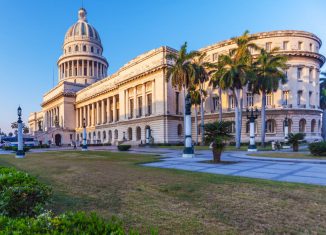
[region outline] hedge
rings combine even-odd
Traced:
[[[36,178],[31,176],[26,173],[10,168],[0,167],[0,215],[15,217],[28,216],[34,216],[42,212],[51,195],[51,188],[37,181]]]
[[[68,235],[73,234],[85,234],[114,235],[122,235],[127,234],[123,229],[121,222],[113,218],[109,222],[99,217],[95,213],[91,213],[90,216],[83,212],[69,212],[57,216],[53,216],[49,213],[42,214],[35,218],[30,217],[20,218],[12,218],[4,216],[0,216],[0,235],[9,234],[24,234],[28,235],[37,234],[64,234]],[[131,231],[128,234],[138,234],[137,232]]]
[[[119,151],[128,151],[131,147],[131,145],[118,145],[117,147]]]
[[[17,152],[18,151],[18,147],[16,146],[5,146],[4,145],[3,150],[9,150]],[[30,149],[30,147],[24,146],[23,148],[24,152],[28,152]]]
[[[317,156],[326,156],[326,142],[322,141],[324,142],[320,142],[310,143],[309,145],[309,149],[312,155]]]

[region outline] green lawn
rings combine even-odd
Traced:
[[[136,227],[144,234],[148,234],[149,228],[157,228],[160,234],[259,234],[263,233],[274,234],[290,233],[313,234],[326,234],[326,187],[298,184],[276,182],[254,179],[162,169],[143,167],[137,163],[159,160],[154,156],[123,153],[113,153],[101,151],[77,152],[66,152],[28,153],[26,159],[16,159],[12,156],[0,155],[0,165],[12,166],[36,176],[42,181],[52,186],[54,194],[53,201],[49,207],[56,213],[71,210],[95,211],[105,218],[115,215],[121,219],[127,227]]]
[[[249,146],[240,146],[240,149],[238,149],[234,146],[226,146],[225,149],[225,151],[247,151],[248,147]],[[181,150],[185,147],[183,146],[155,146],[155,148],[173,149],[174,150]],[[194,146],[195,148],[195,150],[210,150],[209,146]],[[267,146],[264,148],[258,146],[258,150],[261,151],[270,151],[272,150],[271,146]]]
[[[284,158],[289,158],[306,159],[315,159],[326,160],[326,157],[324,156],[320,157],[312,155],[308,153],[298,152],[271,152],[267,153],[254,153],[248,154],[249,156],[266,157]]]

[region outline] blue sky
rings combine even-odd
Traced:
[[[231,0],[225,1],[211,0],[104,0],[84,0],[84,6],[88,12],[88,20],[100,33],[104,49],[104,55],[110,63],[109,74],[114,73],[120,67],[131,59],[144,52],[163,45],[167,45],[177,49],[186,40],[190,49],[197,49],[240,34],[247,29],[252,33],[266,31],[287,29],[304,30],[315,33],[326,43],[326,31],[325,27],[326,17],[326,0]],[[57,83],[57,73],[56,62],[61,54],[61,48],[66,30],[77,20],[77,12],[81,5],[81,0],[0,0],[0,128],[7,132],[11,131],[10,123],[16,120],[16,110],[19,103],[23,109],[23,117],[26,122],[30,112],[39,110],[43,94],[53,87],[53,76]],[[326,46],[322,46],[321,53],[326,55]]]

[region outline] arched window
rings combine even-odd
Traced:
[[[177,129],[177,133],[179,137],[182,136],[182,124],[178,124]]]
[[[114,133],[114,138],[117,139],[118,139],[118,130],[115,130]]]
[[[79,51],[79,48],[77,44],[75,47],[75,51]]]
[[[110,143],[112,140],[112,131],[110,129],[108,132],[108,139]]]
[[[314,119],[312,119],[311,124],[311,132],[314,133],[315,131],[316,124],[316,120]]]
[[[83,51],[86,52],[87,48],[85,44],[83,47]]]
[[[71,47],[68,47],[68,51],[70,54],[71,50]]]
[[[290,119],[288,119],[288,133],[291,133],[292,131],[292,120]],[[284,126],[285,128],[285,121],[283,121],[283,133],[285,131]]]
[[[322,121],[318,120],[318,132],[322,131],[320,130],[321,126],[321,122]]]
[[[128,139],[131,140],[132,140],[132,129],[130,126],[128,129]]]
[[[136,140],[140,140],[141,138],[141,128],[138,126],[136,129]]]
[[[274,119],[270,119],[266,121],[266,133],[275,133],[276,131],[276,123]]]
[[[306,120],[305,119],[301,119],[299,122],[299,131],[300,133],[304,133],[306,130]]]
[[[233,120],[231,123],[230,129],[231,127],[230,133],[235,133],[235,123]]]
[[[106,137],[106,131],[103,131],[103,138],[105,141]]]
[[[101,133],[102,132],[98,131],[98,140],[102,139],[101,138]]]

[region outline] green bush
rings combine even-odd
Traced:
[[[117,147],[119,151],[128,151],[131,147],[131,145],[118,145]]]
[[[310,143],[309,145],[309,149],[312,155],[317,156],[326,156],[326,142],[317,142],[313,143]]]
[[[18,151],[18,147],[16,146],[5,146],[4,145],[3,150],[9,150],[17,152]],[[24,146],[23,148],[24,152],[28,152],[30,149],[30,147]]]
[[[111,219],[110,221],[106,221],[98,216],[94,213],[88,215],[83,212],[79,212],[73,213],[69,212],[58,216],[53,216],[49,214],[43,214],[35,218],[28,217],[22,218],[11,218],[3,216],[0,216],[0,234],[60,234],[64,234],[68,235],[73,234],[99,234],[103,235],[107,234],[122,235],[127,234],[124,230],[121,223],[115,219]],[[139,234],[132,231],[128,234]]]
[[[42,212],[51,194],[51,189],[47,186],[39,182],[35,178],[31,176],[26,173],[18,171],[12,168],[0,167],[0,215],[15,217],[28,216],[33,216],[38,214]]]

